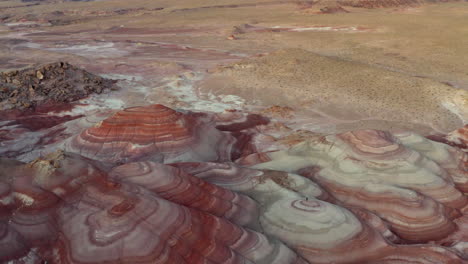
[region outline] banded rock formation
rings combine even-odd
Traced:
[[[160,162],[169,162],[185,160],[201,161],[208,160],[229,160],[232,146],[235,140],[231,135],[217,130],[211,117],[207,115],[194,113],[183,113],[175,111],[162,105],[152,105],[148,106],[128,108],[115,114],[92,127],[73,138],[66,151],[74,152],[89,158],[112,164],[120,164],[130,161],[134,161],[142,159]]]
[[[150,190],[159,196],[177,203],[195,208],[229,220],[234,223],[241,225],[245,225],[257,221],[258,211],[256,203],[246,196],[240,195],[212,184],[208,183],[181,170],[174,167],[152,162],[137,162],[135,163],[130,163],[114,168],[110,173],[110,177],[116,181],[137,184]]]
[[[0,262],[14,260],[36,263],[43,261],[54,263],[228,263],[272,263],[281,264],[288,263],[303,264],[307,263],[278,240],[271,240],[261,234],[232,223],[226,219],[209,214],[210,208],[197,207],[198,198],[185,206],[177,203],[184,190],[175,190],[167,200],[160,196],[161,193],[150,187],[148,189],[135,183],[128,183],[128,177],[120,183],[118,177],[110,178],[90,161],[75,155],[59,152],[29,164],[15,167],[13,174],[9,174],[8,179],[3,174],[0,189],[2,201],[0,208],[2,232],[0,238],[1,251]],[[179,176],[175,168],[162,168],[161,173],[171,178]],[[253,204],[251,200],[246,198],[236,200],[240,203]],[[222,202],[214,205],[220,211],[224,208]],[[125,168],[115,169],[122,172]],[[231,192],[222,190],[226,195]],[[191,187],[196,192],[196,185]],[[212,194],[213,198],[220,193]],[[225,195],[226,200],[231,196]]]
[[[263,162],[253,167],[296,172],[315,181],[345,205],[363,208],[375,213],[389,223],[393,232],[406,241],[423,242],[445,238],[459,228],[452,221],[465,210],[468,200],[464,193],[468,177],[466,165],[467,157],[463,152],[410,133],[395,135],[385,132],[368,130],[350,132],[327,137],[323,142],[307,142],[299,144],[289,150],[260,154],[253,154],[253,157],[247,158],[241,162]]]
[[[0,187],[0,246],[5,249],[0,254],[0,261],[68,263],[251,263],[259,264],[356,263],[464,263],[467,259],[465,244],[468,240],[467,155],[456,148],[410,133],[394,133],[372,130],[361,130],[326,136],[305,133],[291,141],[294,145],[283,142],[286,129],[276,126],[261,116],[232,111],[221,114],[177,112],[160,104],[126,109],[84,131],[64,146],[76,153],[56,152],[27,164],[1,159]]]
[[[250,195],[257,201],[262,209],[260,219],[264,231],[271,236],[279,238],[311,263],[396,263],[413,261],[417,263],[462,263],[461,259],[452,251],[441,247],[416,245],[406,246],[392,244],[402,242],[388,228],[387,224],[376,215],[364,210],[355,207],[340,203],[329,193],[308,179],[292,173],[266,170],[259,170],[242,167],[231,163],[177,163],[171,165],[179,168],[204,180],[232,190]]]

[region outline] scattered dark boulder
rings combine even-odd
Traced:
[[[17,109],[21,110],[36,107],[44,104],[67,103],[75,101],[84,98],[93,93],[99,94],[106,90],[115,88],[115,81],[92,74],[82,69],[64,62],[57,62],[21,70],[17,70],[0,73],[0,110]]]

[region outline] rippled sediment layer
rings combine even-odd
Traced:
[[[3,232],[0,241],[5,246],[0,257],[2,261],[49,261],[55,263],[96,263],[100,262],[149,263],[322,263],[395,263],[411,261],[415,263],[463,263],[468,260],[462,243],[467,239],[467,156],[463,151],[445,144],[432,141],[411,132],[394,134],[385,131],[363,130],[318,137],[312,134],[291,147],[278,140],[286,132],[270,127],[272,122],[259,116],[240,112],[214,113],[178,112],[160,104],[121,110],[69,140],[63,146],[74,146],[66,150],[76,153],[57,151],[28,163],[1,160],[3,170],[0,179],[0,208]],[[214,137],[230,138],[229,143],[212,145]],[[208,153],[229,153],[223,156]]]

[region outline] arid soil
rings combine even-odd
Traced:
[[[364,127],[378,127],[388,130],[392,127],[381,124],[377,125],[376,121],[381,120],[411,124],[424,124],[439,131],[450,132],[464,125],[468,114],[467,109],[468,92],[427,78],[415,77],[397,72],[374,67],[354,61],[350,61],[335,57],[320,55],[300,49],[287,49],[277,51],[260,57],[247,59],[235,64],[221,67],[217,69],[198,86],[201,90],[216,94],[237,94],[254,104],[294,106],[298,109],[314,109],[328,116],[332,119],[345,120],[360,120]]]

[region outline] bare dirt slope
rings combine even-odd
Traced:
[[[306,108],[312,108],[338,119],[347,120],[376,120],[399,121],[418,124],[428,124],[439,130],[448,132],[462,126],[468,115],[468,92],[430,79],[410,76],[401,73],[370,66],[359,62],[346,60],[339,58],[319,55],[300,49],[287,49],[219,68],[199,85],[202,92],[210,92],[216,94],[236,94],[257,104],[293,106],[297,109]]]

